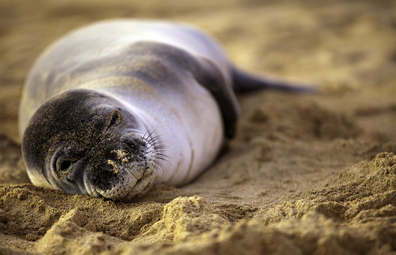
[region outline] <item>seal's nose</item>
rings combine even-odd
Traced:
[[[121,142],[125,145],[124,149],[130,153],[132,155],[137,155],[141,151],[147,146],[145,142],[143,141],[141,137],[122,137]]]

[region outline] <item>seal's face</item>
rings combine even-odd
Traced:
[[[101,196],[115,200],[128,200],[149,187],[154,181],[158,173],[158,164],[157,146],[137,117],[128,111],[118,100],[94,91],[80,89],[65,92],[52,98],[37,110],[30,121],[24,134],[22,144],[23,154],[29,176],[33,184],[40,186],[50,186],[64,191],[70,194],[82,194],[87,193],[95,197]]]

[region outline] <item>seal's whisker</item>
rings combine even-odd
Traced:
[[[149,136],[150,138],[152,134],[159,128],[160,128],[165,121],[165,119],[164,117],[162,121],[152,132],[150,132]]]
[[[156,153],[156,155],[166,157],[164,158],[169,158],[169,156],[162,153]]]
[[[148,140],[147,140],[149,143],[157,141],[160,137],[166,135],[169,130],[166,132],[166,133],[152,137]],[[167,142],[165,141],[169,140],[169,135],[168,138],[162,142]]]
[[[166,144],[164,143],[162,143],[158,145],[159,147],[159,149],[165,149],[163,150],[167,149],[166,150],[172,149],[172,145]]]
[[[161,158],[156,158],[162,160],[168,163],[172,166],[172,163],[169,161],[165,159]],[[160,162],[159,164],[161,164]]]
[[[147,138],[146,137],[147,142],[152,142],[153,140],[158,138],[158,136],[153,136],[155,137],[152,136]]]
[[[165,145],[161,142],[162,143],[156,143],[155,144],[156,140],[153,141],[152,139],[148,141],[146,141],[148,144],[146,149],[148,150],[153,149],[157,152],[164,152],[169,148],[171,147],[167,145]]]
[[[151,120],[149,125],[148,130],[150,130],[151,125],[154,118],[161,106],[162,105],[159,105],[154,114]]]
[[[155,156],[156,159],[160,159],[166,161],[167,161],[167,159],[159,156]]]
[[[160,138],[158,136],[153,138],[149,140],[148,139],[148,143],[153,144]]]
[[[161,163],[157,162],[157,166],[160,168],[161,168],[162,171],[166,171],[166,169]]]
[[[153,115],[150,122],[149,126],[143,136],[144,138],[145,136],[150,129],[151,127],[151,123],[152,125],[153,120],[155,117],[155,116],[160,108],[162,106],[160,105],[159,105]]]
[[[146,130],[145,134],[142,136],[142,138],[147,140],[147,139],[151,138],[153,133],[156,129],[150,132],[148,131],[150,130]],[[147,138],[146,136],[147,134]]]
[[[169,147],[164,147],[166,148],[156,148],[156,151],[159,152],[166,152]]]
[[[169,151],[167,149],[169,148],[160,147],[158,148],[156,148],[155,151],[157,156],[162,156],[170,159],[171,157],[165,152]],[[167,147],[169,147],[168,145]]]
[[[151,143],[152,143],[156,141],[161,135],[153,136],[155,137],[151,136],[152,134],[151,132],[148,137],[144,139],[148,142]]]
[[[170,120],[169,124],[170,122],[168,130],[164,133],[160,135],[158,135],[158,137],[162,136],[166,134],[168,134],[168,138],[164,141],[165,143],[168,139],[169,140],[170,137],[169,132],[170,131],[172,126],[172,122]]]
[[[157,144],[155,145],[157,145],[157,149],[160,150],[165,150],[173,147],[167,144],[165,144],[162,142]]]
[[[159,138],[158,136],[157,136],[147,141],[149,144],[148,149],[152,148],[153,147],[154,147],[156,151],[161,150],[165,150],[171,148],[171,146],[165,144],[165,141],[158,142]]]
[[[165,133],[158,135],[157,135],[153,137],[151,136],[165,121],[165,119],[163,119],[162,123],[154,130],[149,134],[147,138],[158,138],[164,135],[169,134],[169,132],[172,126],[171,123],[171,121],[168,129]],[[169,135],[168,138],[169,140]]]
[[[172,165],[170,161],[164,158],[160,157],[156,157],[154,158],[162,160],[170,164],[171,165]]]

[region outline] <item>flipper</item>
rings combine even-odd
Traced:
[[[240,110],[238,102],[234,93],[230,85],[229,87],[220,71],[215,64],[211,61],[205,58],[197,58],[197,61],[194,61],[194,68],[192,68],[194,75],[198,82],[203,86],[208,89],[215,98],[220,108],[223,118],[225,132],[225,136],[230,139],[234,137],[236,130],[236,125]]]
[[[266,77],[260,77],[249,74],[234,67],[232,70],[233,83],[234,91],[237,93],[242,93],[260,90],[268,89],[279,90],[287,92],[304,93],[314,93],[314,94],[319,92],[317,88],[307,85],[294,83],[290,83],[277,80]]]

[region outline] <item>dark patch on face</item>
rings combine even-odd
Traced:
[[[110,159],[116,162],[121,161],[114,151],[119,149],[131,153],[141,150],[140,146],[135,146],[140,143],[130,138],[123,138],[125,142],[120,142],[122,135],[128,134],[139,128],[138,121],[135,116],[128,112],[118,100],[91,90],[78,89],[65,92],[52,98],[41,107],[33,116],[28,125],[24,135],[22,144],[24,159],[30,171],[39,171],[47,180],[52,185],[62,189],[68,193],[84,193],[82,173],[89,170],[88,178],[95,183],[110,183],[114,176],[113,167],[106,162]]]

